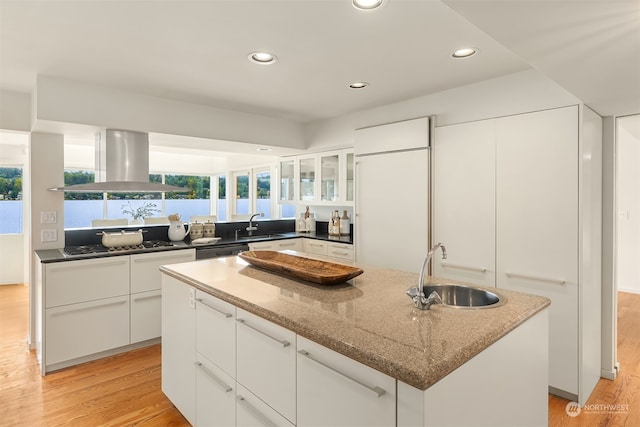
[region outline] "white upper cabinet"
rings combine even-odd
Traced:
[[[434,276],[489,286],[495,286],[495,119],[437,128],[435,134],[435,141],[432,146],[433,162],[433,242],[443,242],[447,249],[448,257],[445,261],[438,255],[432,259]]]
[[[285,158],[280,159],[278,167],[279,193],[278,197],[279,203],[292,203],[318,205],[352,206],[354,201],[354,160],[353,149],[340,150]]]

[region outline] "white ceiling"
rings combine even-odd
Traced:
[[[38,73],[189,102],[307,122],[408,99],[516,72],[532,67],[556,81],[603,115],[620,115],[640,112],[640,1],[603,0],[474,1],[391,0],[380,10],[362,13],[351,6],[351,0],[321,0],[79,1],[0,0],[0,89],[22,92],[32,91]],[[251,64],[246,56],[254,50],[267,50],[279,55],[278,63],[268,66]],[[457,61],[449,55],[457,48],[471,45],[481,49],[480,55]],[[362,79],[372,85],[362,90],[348,89],[348,84]]]

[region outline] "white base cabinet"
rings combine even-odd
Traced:
[[[298,337],[297,374],[298,414],[298,427],[313,426],[323,427],[328,426],[394,426],[396,417],[396,380],[373,369],[302,337]]]
[[[265,250],[280,251],[285,250],[302,251],[303,249],[302,238],[293,238],[295,239],[290,239],[270,241],[249,243],[249,249],[253,251],[258,250]]]
[[[227,427],[236,425],[236,384],[234,379],[198,352],[196,355],[196,425],[200,426],[215,427]]]

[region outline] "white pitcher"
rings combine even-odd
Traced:
[[[191,224],[188,224],[187,230],[185,232],[184,223],[180,221],[170,221],[168,232],[168,236],[171,241],[182,241],[189,233],[191,228]]]

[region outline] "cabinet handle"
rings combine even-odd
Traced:
[[[124,304],[127,302],[122,300],[118,301],[109,303],[93,305],[91,306],[72,309],[70,309],[58,312],[55,312],[51,314],[52,317],[57,316],[68,314],[70,313],[96,309],[96,308],[100,308],[112,306]]]
[[[256,249],[268,249],[272,247],[272,245],[268,244],[266,245],[251,245]]]
[[[152,299],[161,298],[161,294],[156,294],[158,295],[153,295],[141,297],[134,298],[134,302],[137,302]]]
[[[297,352],[301,355],[326,368],[364,387],[369,390],[373,391],[379,397],[383,396],[386,392],[385,390],[377,386],[370,386],[361,382],[358,380],[322,362],[311,356],[311,354],[307,351],[302,349]]]
[[[247,323],[244,319],[238,318],[237,317],[236,321],[257,332],[277,342],[283,346],[284,347],[290,346],[290,342],[286,340],[281,340]]]
[[[56,268],[52,268],[51,271],[54,272],[63,271],[67,271],[77,269],[95,268],[97,267],[109,265],[115,265],[126,264],[128,260],[123,260],[115,261],[116,260],[108,262],[94,263],[71,264],[75,261],[69,263],[65,263],[64,267]]]
[[[449,268],[460,269],[464,270],[477,271],[483,273],[484,273],[488,270],[484,267],[479,267],[467,266],[455,264],[447,263],[443,262],[441,265],[445,268]]]
[[[514,277],[531,280],[538,281],[553,283],[559,284],[563,285],[566,284],[566,281],[562,279],[556,279],[539,277],[533,276],[514,273],[509,272],[505,272],[506,277]]]
[[[231,313],[225,312],[213,306],[208,304],[200,298],[196,298],[195,300],[205,306],[224,316],[225,318],[229,318],[233,316],[233,314]]]
[[[209,370],[200,362],[195,362],[194,364],[217,383],[220,385],[225,392],[229,392],[233,390],[231,386],[228,385],[217,376]]]
[[[279,246],[283,247],[286,246],[294,246],[297,244],[294,242],[289,242],[285,243],[279,243]]]
[[[349,255],[349,252],[345,251],[337,251],[335,250],[331,252],[333,254],[340,255],[344,256]]]
[[[168,255],[166,256],[158,256],[152,257],[138,258],[134,259],[135,264],[136,263],[141,263],[152,262],[164,259],[173,259],[177,260],[182,258],[190,260],[193,259],[191,255],[180,256],[172,255]]]
[[[236,399],[240,405],[244,407],[262,424],[267,427],[277,427],[277,425],[260,412],[252,405],[248,402],[246,400],[242,395],[237,395]]]

